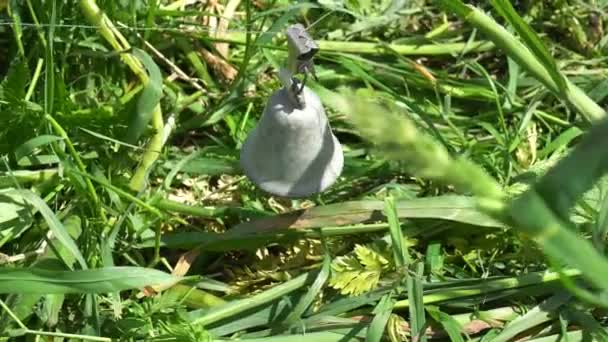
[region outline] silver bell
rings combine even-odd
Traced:
[[[245,173],[251,181],[265,191],[278,196],[295,198],[306,197],[325,190],[333,184],[342,172],[343,164],[343,152],[340,143],[333,134],[320,99],[313,91],[304,85],[308,73],[314,73],[312,58],[319,49],[301,24],[289,26],[286,33],[289,53],[287,67],[280,70],[279,75],[283,88],[274,93],[267,104],[260,121],[245,140],[241,150],[240,163]],[[300,72],[306,76],[302,82],[292,77]]]
[[[295,198],[308,196],[323,191],[332,185],[343,171],[343,153],[341,145],[332,132],[320,99],[312,90],[304,86],[299,95],[304,105],[300,107],[295,103],[287,88],[282,88],[274,93],[267,104],[260,121],[246,139],[242,148],[240,163],[245,173],[251,181],[265,191],[278,196]]]

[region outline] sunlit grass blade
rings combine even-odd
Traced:
[[[424,263],[418,262],[412,266],[412,274],[408,275],[407,282],[407,292],[410,305],[409,306],[411,333],[412,338],[422,342],[425,342],[427,339],[425,335],[426,319],[424,306],[422,277],[424,276]]]
[[[26,200],[42,215],[47,223],[49,228],[57,239],[72,255],[78,262],[82,269],[87,269],[88,266],[84,258],[77,245],[64,226],[58,219],[55,214],[41,198],[29,190],[13,190],[23,197]]]
[[[116,267],[71,271],[50,270],[42,268],[32,267],[28,268],[0,268],[0,281],[3,285],[0,289],[0,293],[7,293],[30,294],[34,293],[43,294],[94,293],[105,293],[136,289],[155,284],[175,282],[180,279],[167,273],[152,269],[136,267]]]
[[[248,222],[242,222],[231,230],[242,232],[254,232],[273,231],[286,228],[298,229],[333,226],[352,224],[383,219],[377,212],[385,210],[383,201],[367,200],[338,203],[315,207],[266,218],[261,218]],[[426,218],[439,219],[487,227],[504,227],[503,223],[496,220],[479,210],[474,198],[468,196],[448,195],[441,196],[396,200],[395,205],[398,218]]]
[[[496,46],[504,51],[516,62],[555,94],[559,97],[560,89],[553,79],[551,75],[539,59],[522,43],[504,28],[491,18],[476,7],[464,4],[461,0],[441,0],[440,2],[443,6],[456,14],[480,31],[496,44]],[[594,121],[599,120],[606,116],[605,110],[596,103],[578,87],[566,79],[566,84],[565,99],[573,105],[580,113],[584,117],[590,121]]]
[[[151,57],[145,51],[134,48],[133,53],[141,62],[148,72],[148,77],[149,81],[145,84],[143,89],[137,101],[136,109],[133,115],[124,140],[128,144],[134,145],[143,133],[152,119],[156,107],[160,102],[162,95],[162,76],[159,68]]]
[[[388,220],[391,239],[391,244],[393,251],[394,260],[398,268],[407,267],[410,262],[410,258],[400,224],[394,198],[388,196],[385,200],[385,206],[384,210]]]
[[[570,299],[570,295],[566,293],[560,293],[551,297],[540,304],[508,324],[506,328],[498,335],[493,338],[493,341],[502,342],[510,341],[519,334],[538,325],[542,324],[551,320],[555,319],[555,312]]]
[[[381,341],[385,331],[387,323],[392,312],[393,306],[395,301],[392,297],[392,293],[384,295],[374,309],[373,314],[375,315],[367,331],[367,336],[366,341],[377,342]]]
[[[464,342],[464,339],[462,338],[463,328],[461,324],[454,318],[450,315],[443,312],[436,306],[426,306],[425,309],[434,320],[442,325],[444,329],[450,338],[451,341],[456,342]]]
[[[15,149],[14,154],[17,161],[29,155],[36,149],[42,146],[50,144],[50,143],[62,140],[62,138],[57,136],[51,135],[42,135],[35,138],[29,140],[21,145]]]
[[[307,292],[300,300],[285,319],[283,324],[296,324],[296,322],[302,318],[301,316],[305,313],[314,300],[322,290],[330,275],[331,258],[330,258],[329,254],[326,254],[320,271],[315,280],[312,284]]]
[[[519,15],[515,10],[510,2],[505,0],[492,0],[490,1],[493,6],[513,27],[527,46],[545,67],[556,84],[560,94],[564,94],[567,86],[564,77],[558,68],[554,59],[546,48],[540,38],[524,20]]]

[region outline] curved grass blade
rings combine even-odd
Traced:
[[[63,140],[63,138],[53,135],[42,135],[29,140],[21,145],[15,149],[14,155],[16,160],[18,161],[24,157],[29,156],[36,148],[58,141]]]
[[[406,243],[402,233],[397,210],[395,203],[395,199],[390,196],[385,199],[384,215],[386,215],[389,225],[389,230],[391,238],[391,244],[395,261],[398,268],[402,268],[410,263],[410,257],[408,253]]]
[[[137,267],[112,267],[96,269],[69,271],[62,271],[33,267],[27,268],[0,268],[0,293],[34,294],[32,293],[49,294],[88,293],[87,294],[117,292],[132,289],[136,289],[160,283],[175,282],[180,279],[159,270]]]
[[[77,245],[63,225],[48,206],[39,196],[28,190],[10,190],[16,192],[31,204],[44,218],[57,240],[73,255],[80,265],[82,269],[88,269],[87,264]]]
[[[411,329],[412,339],[423,342],[427,341],[425,334],[426,321],[424,305],[422,276],[424,276],[424,264],[420,262],[412,266],[416,268],[412,270],[416,273],[407,277],[408,299],[410,304],[409,308]]]
[[[464,342],[461,333],[464,330],[462,326],[455,318],[448,314],[441,311],[438,307],[434,306],[427,306],[425,309],[434,320],[441,324],[445,331],[453,342]]]
[[[555,82],[545,67],[537,57],[518,39],[490,17],[474,6],[465,4],[460,0],[440,0],[439,4],[453,12],[473,26],[486,36],[524,69],[535,78],[555,94],[560,94],[559,86]],[[594,122],[603,118],[606,116],[606,111],[589,97],[584,91],[565,78],[565,81],[567,86],[563,95],[566,100],[571,104],[588,120]]]
[[[278,299],[292,292],[297,290],[305,285],[309,282],[311,273],[305,273],[297,277],[263,292],[255,295],[251,297],[229,302],[225,304],[210,310],[204,313],[199,317],[193,317],[191,324],[209,325],[219,321],[236,315],[250,309],[260,306]]]
[[[328,279],[330,274],[331,260],[330,255],[325,255],[324,261],[320,271],[316,278],[314,282],[309,289],[307,293],[303,296],[295,307],[286,318],[284,322],[286,324],[293,324],[297,322],[305,312],[312,303],[321,290]]]
[[[126,143],[134,145],[143,133],[151,120],[155,109],[159,103],[162,96],[162,76],[159,68],[151,57],[147,53],[140,49],[134,48],[133,53],[142,63],[148,71],[149,79],[144,88],[137,102],[136,111],[129,125],[125,140]]]
[[[504,0],[490,0],[490,2],[500,15],[504,17],[514,28],[526,45],[544,66],[556,84],[558,89],[561,94],[564,94],[567,86],[564,76],[563,76],[553,58],[539,37],[523,19],[518,14],[513,7],[510,1]]]
[[[519,334],[538,325],[542,324],[555,318],[555,313],[559,307],[565,304],[572,296],[567,293],[562,292],[551,297],[535,307],[522,316],[509,323],[501,333],[493,338],[492,341],[499,342],[505,342],[510,341]]]
[[[374,309],[373,312],[375,315],[367,331],[366,341],[378,342],[382,340],[387,323],[392,312],[395,301],[392,297],[392,293],[387,293],[389,294],[384,295]]]
[[[315,228],[386,220],[383,214],[384,201],[354,201],[315,207],[308,209],[242,223],[234,227],[231,231],[248,232],[268,232],[287,228],[292,229]],[[431,197],[401,200],[395,202],[397,214],[400,218],[424,218],[439,219],[486,227],[493,227],[497,228],[504,227],[502,223],[481,212],[478,208],[474,198],[465,196],[451,195]]]

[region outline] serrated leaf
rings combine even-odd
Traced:
[[[341,293],[345,295],[358,295],[370,291],[376,287],[383,271],[389,264],[388,260],[377,252],[366,246],[356,245],[354,251],[354,255],[347,255],[335,258],[332,264],[332,275],[329,283],[333,288],[341,290]]]
[[[379,270],[381,271],[385,266],[389,264],[389,261],[379,253],[370,247],[359,245],[355,245],[354,251],[361,264],[365,266],[366,269]]]

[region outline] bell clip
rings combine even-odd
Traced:
[[[301,24],[289,26],[286,32],[289,52],[285,67],[280,69],[278,75],[283,87],[272,94],[257,125],[249,134],[242,146],[240,157],[240,164],[245,174],[256,186],[273,195],[290,198],[303,198],[324,191],[334,184],[343,169],[343,151],[338,139],[334,136],[320,99],[311,89],[304,85],[309,72],[314,74],[313,57],[320,49]],[[304,80],[300,81],[293,76],[297,74],[304,74]]]
[[[299,24],[291,25],[287,30],[288,54],[289,54],[288,59],[289,71],[293,74],[312,72],[314,67],[313,60],[314,54],[315,56],[320,49],[305,29],[303,25]]]

